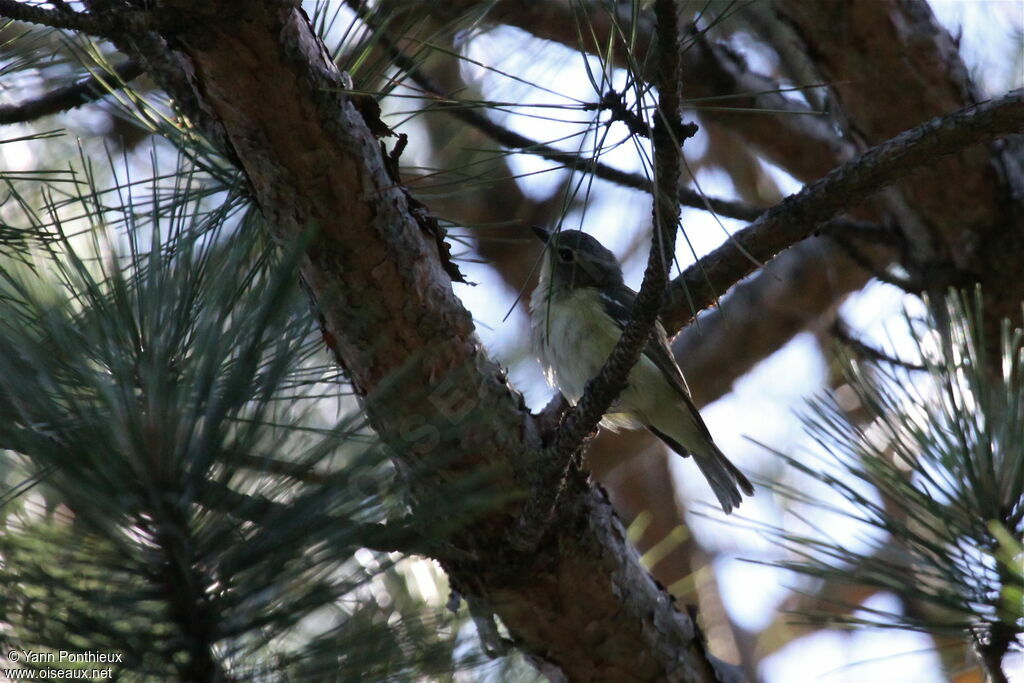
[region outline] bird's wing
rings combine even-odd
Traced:
[[[667,333],[659,320],[655,326],[655,331],[645,348],[644,355],[661,371],[672,387],[684,402],[703,434],[710,440],[710,433],[693,402],[685,379],[678,365],[675,361],[668,343]],[[631,289],[623,285],[610,293],[602,292],[600,296],[607,312],[623,330],[629,322],[636,294]]]

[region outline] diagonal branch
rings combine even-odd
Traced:
[[[697,312],[712,305],[723,292],[756,269],[758,261],[768,261],[785,249],[813,234],[824,222],[890,184],[946,155],[954,154],[975,143],[1024,130],[1024,90],[1015,90],[999,98],[933,119],[898,135],[838,167],[822,178],[768,210],[756,221],[734,235],[733,239],[702,258],[673,281],[671,288],[671,303],[662,317],[666,328],[674,332],[689,323]]]
[[[837,317],[830,328],[830,332],[837,341],[855,354],[877,363],[885,363],[913,371],[927,371],[927,367],[923,364],[915,363],[894,357],[880,349],[866,343],[856,336],[846,321],[841,317]]]
[[[0,106],[0,125],[30,121],[46,116],[62,112],[99,99],[108,93],[108,79],[101,75],[92,75],[71,85],[54,90],[37,98],[13,105]],[[129,82],[144,73],[144,69],[135,61],[129,60],[114,67],[114,73],[121,82]]]
[[[57,29],[70,30],[101,37],[138,33],[162,28],[167,29],[176,24],[167,17],[147,10],[135,10],[125,9],[102,15],[91,13],[78,13],[61,10],[49,10],[13,0],[0,0],[0,17],[47,26]]]
[[[682,45],[683,72],[686,76],[684,93],[689,101],[727,97],[728,107],[710,107],[699,109],[701,119],[721,124],[733,130],[758,153],[805,183],[818,177],[854,154],[853,146],[838,135],[828,117],[814,116],[809,108],[785,96],[781,83],[752,72],[739,54],[696,33]],[[492,0],[487,6],[486,21],[517,27],[539,38],[562,44],[574,51],[582,50],[610,59],[615,66],[624,67],[631,61],[638,64],[654,63],[645,57],[650,45],[654,45],[652,17],[648,11],[635,12],[633,3],[611,3],[594,1],[568,2],[561,0]],[[432,3],[432,10],[449,18],[481,4],[475,0],[448,0],[443,3]],[[590,38],[582,41],[577,29],[581,22],[586,26]],[[628,47],[622,36],[630,37]]]

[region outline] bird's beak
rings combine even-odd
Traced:
[[[547,243],[552,233],[544,228],[537,226],[532,226],[532,229],[535,234],[542,242]]]

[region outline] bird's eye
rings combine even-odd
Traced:
[[[575,254],[573,250],[568,248],[559,248],[558,253],[559,259],[564,263],[572,263],[575,259]]]

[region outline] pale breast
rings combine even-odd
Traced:
[[[539,285],[531,300],[531,322],[533,347],[542,365],[548,383],[574,404],[582,397],[586,383],[598,373],[612,351],[620,335],[617,325],[604,312],[593,289],[579,289],[558,297],[549,296],[546,288]],[[630,384],[602,420],[602,425],[613,430],[642,427],[646,422],[645,414],[664,408],[657,396],[671,395],[671,391],[650,391],[666,382],[649,358],[643,357],[630,374]]]
[[[545,297],[545,292],[535,292],[531,307],[531,320],[534,348],[545,370],[549,383],[573,403],[580,399],[586,382],[597,374],[613,348],[618,336],[613,321],[604,314],[598,302],[596,292],[590,289],[579,289],[558,297]]]

